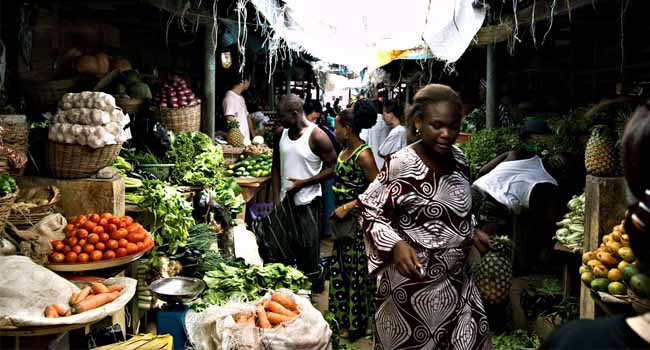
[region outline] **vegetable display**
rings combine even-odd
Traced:
[[[464,150],[466,156],[472,180],[475,179],[480,169],[491,160],[503,153],[511,150],[522,145],[519,139],[519,131],[515,128],[498,128],[494,129],[483,129],[473,134],[468,143],[459,146]]]
[[[4,173],[0,175],[0,197],[3,197],[16,192],[17,188],[16,182],[15,181],[13,177],[6,173]]]
[[[205,272],[217,269],[219,263],[223,261],[218,250],[218,245],[215,232],[206,224],[199,224],[190,228],[188,235],[187,246],[179,247],[176,253],[168,258],[179,262],[182,266],[182,272],[184,276],[190,276],[200,278],[204,276]]]
[[[272,166],[272,155],[265,153],[258,154],[260,155],[246,157],[242,155],[237,163],[230,164],[226,173],[226,175],[233,175],[239,177],[264,177],[270,175]]]
[[[180,108],[194,105],[201,102],[200,101],[189,87],[186,81],[177,75],[173,75],[170,79],[163,84],[162,89],[153,96],[152,103],[158,107],[163,108]]]
[[[166,155],[170,163],[176,164],[171,175],[172,181],[180,184],[203,185],[212,185],[217,184],[222,176],[224,160],[223,153],[220,147],[213,142],[208,135],[198,132],[180,132],[175,134],[175,139],[171,148]]]
[[[581,251],[584,241],[584,219],[585,197],[584,193],[581,195],[572,197],[567,206],[570,211],[565,215],[563,220],[556,224],[560,227],[556,232],[555,239],[564,246],[575,251]]]
[[[109,213],[100,214],[94,213],[87,216],[81,215],[71,218],[70,223],[65,227],[66,238],[62,240],[51,240],[52,250],[49,255],[49,262],[54,263],[85,263],[120,258],[153,248],[154,242],[145,229],[128,216],[114,216]]]
[[[518,329],[511,332],[501,334],[497,335],[493,335],[491,338],[492,345],[494,350],[502,350],[525,349],[529,348],[534,349],[538,348],[541,344],[540,340],[536,335],[529,336],[525,330]]]
[[[78,292],[72,293],[69,303],[69,309],[56,304],[48,305],[45,309],[44,313],[46,317],[51,318],[63,317],[81,313],[103,306],[117,299],[121,295],[122,286],[118,284],[114,284],[107,286],[99,282],[96,282],[86,285]]]
[[[290,321],[299,315],[298,306],[291,296],[286,295],[280,292],[274,292],[272,295],[272,299],[263,302],[257,303],[255,312],[242,312],[234,316],[236,324],[250,325],[266,329],[281,325],[282,323]]]

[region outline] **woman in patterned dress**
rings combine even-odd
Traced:
[[[330,274],[329,309],[335,316],[344,336],[354,339],[364,336],[369,325],[368,321],[371,315],[375,289],[369,277],[367,268],[368,264],[365,250],[363,233],[357,225],[353,225],[356,229],[353,238],[345,239],[335,238]],[[350,109],[343,110],[335,119],[335,136],[344,147],[338,157],[333,188],[336,206],[334,214],[340,221],[351,215],[357,216],[355,208],[358,196],[366,190],[370,182],[374,180],[378,172],[371,149],[359,137],[360,131],[373,126],[377,118],[375,109],[369,102],[359,101]]]
[[[462,151],[454,145],[462,119],[462,106],[457,93],[445,85],[428,85],[419,91],[407,113],[408,120],[420,141],[389,156],[380,174],[359,199],[360,219],[365,235],[371,275],[377,278],[378,288],[375,301],[376,311],[373,330],[375,349],[489,349],[488,322],[480,295],[470,274],[467,258],[471,245],[477,240],[471,210],[470,184],[468,180],[468,169]]]

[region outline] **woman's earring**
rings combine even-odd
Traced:
[[[421,134],[420,129],[416,129],[416,135],[417,137],[421,137]]]

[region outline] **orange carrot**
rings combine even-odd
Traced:
[[[281,293],[277,292],[272,295],[272,300],[280,304],[286,308],[291,311],[297,311],[297,305],[294,300],[293,300],[289,297]]]
[[[93,291],[94,294],[109,293],[110,291],[104,284],[98,283],[92,283],[91,287]]]
[[[261,328],[269,328],[272,326],[271,325],[268,319],[265,311],[263,306],[259,303],[256,307],[258,319],[258,326]]]
[[[119,297],[120,292],[112,292],[108,293],[103,293],[95,295],[89,296],[83,300],[74,305],[73,308],[74,313],[80,313],[103,306],[104,305],[111,302]]]
[[[56,311],[59,316],[64,316],[66,312],[64,309],[64,308],[57,304],[52,304],[52,305]]]
[[[278,325],[284,322],[290,321],[293,318],[272,312],[267,312],[266,315],[271,325]]]
[[[112,284],[114,285],[107,286],[107,287],[110,292],[121,291],[122,289],[122,285],[118,284]]]
[[[45,316],[48,318],[58,318],[59,316],[59,315],[54,307],[54,305],[48,305],[45,309]]]
[[[267,306],[266,309],[268,311],[289,317],[293,317],[294,315],[292,312],[280,304],[274,301],[270,301]]]
[[[87,285],[83,287],[79,293],[74,303],[75,304],[77,304],[81,302],[86,299],[92,290],[93,289],[89,286]]]
[[[65,316],[71,316],[72,314],[72,310],[70,309],[68,309],[64,315]]]
[[[77,292],[73,292],[69,301],[70,306],[71,305],[75,303],[76,303],[76,299],[78,298],[79,293]]]

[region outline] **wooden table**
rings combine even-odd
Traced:
[[[572,282],[577,270],[579,266],[572,265],[570,260],[565,260],[563,263],[563,294],[565,298],[570,296],[571,292]],[[582,255],[580,251],[575,251],[557,242],[556,242],[554,246],[554,250],[560,252],[578,256]]]
[[[272,178],[267,176],[268,177],[252,178],[235,178],[237,184],[241,187],[243,199],[247,203],[251,202],[265,186],[265,184]],[[238,215],[238,219],[244,220],[246,215],[246,206],[244,206],[244,210]]]
[[[13,337],[13,349],[17,350],[21,349],[21,337],[39,337],[40,339],[27,340],[25,349],[43,348],[47,348],[47,344],[43,344],[44,340],[48,343],[56,338],[51,336],[73,331],[74,335],[68,338],[77,345],[80,345],[85,342],[86,329],[92,325],[103,320],[98,320],[93,322],[81,324],[53,326],[28,327],[12,329],[0,329],[0,338],[7,337]],[[0,341],[0,348],[5,349],[7,348],[4,342]],[[71,343],[71,349],[73,347]]]

